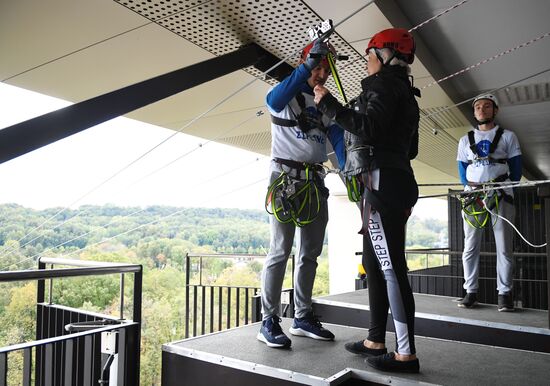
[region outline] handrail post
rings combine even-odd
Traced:
[[[189,338],[189,296],[190,264],[190,258],[189,253],[186,253],[185,256],[185,322],[184,320],[185,326],[185,338]]]
[[[53,278],[50,278],[49,283],[49,291],[48,296],[49,294],[49,299],[48,304],[54,304],[52,303],[53,295]],[[50,267],[50,269],[52,269],[54,268],[54,264],[51,264]]]
[[[141,327],[142,299],[143,269],[141,265],[139,271],[134,273],[134,286],[133,293],[134,297],[133,306],[133,321],[139,323],[137,328],[135,330],[136,335],[134,345],[135,343],[135,349],[133,353],[133,362],[132,367],[134,370],[135,384],[138,385],[140,384],[140,364],[141,342]]]
[[[45,299],[45,279],[39,279],[41,280],[37,280],[37,303],[43,303]],[[38,268],[39,270],[43,270],[46,268],[46,264],[40,261],[40,258],[38,261]]]
[[[202,274],[203,258],[201,255],[199,258],[199,286],[202,286]]]
[[[124,273],[121,273],[120,276],[120,315],[119,319],[122,320],[124,319]]]

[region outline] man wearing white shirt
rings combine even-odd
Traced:
[[[484,94],[475,98],[473,102],[473,113],[478,125],[476,129],[471,131],[459,140],[457,159],[460,179],[467,190],[479,183],[490,182],[519,181],[521,177],[521,151],[519,142],[514,132],[499,127],[495,122],[495,117],[498,112],[498,102],[495,96],[491,94]],[[514,307],[512,294],[513,280],[513,236],[512,229],[506,222],[494,215],[490,215],[488,219],[493,225],[493,230],[497,252],[497,273],[498,311],[513,311]],[[477,297],[481,240],[484,224],[476,224],[472,222],[467,213],[463,213],[464,223],[464,250],[462,254],[466,295],[457,306],[464,308],[472,308],[477,302]],[[493,212],[497,210],[499,215],[513,221],[515,213],[512,189],[502,189],[487,194],[494,200],[493,195],[497,195],[498,205],[492,209]]]

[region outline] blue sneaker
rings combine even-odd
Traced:
[[[303,318],[295,318],[292,326],[289,330],[290,333],[297,336],[303,336],[313,338],[313,339],[329,341],[334,339],[335,335],[328,330],[323,327],[321,323],[318,319],[313,313],[310,313]]]
[[[291,341],[283,332],[280,325],[281,320],[278,316],[274,316],[270,318],[262,321],[261,327],[259,332],[257,335],[257,339],[265,343],[268,347],[281,348],[290,348],[291,344]]]

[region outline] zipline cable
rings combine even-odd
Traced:
[[[164,169],[174,163],[186,157],[195,151],[216,140],[225,136],[254,118],[259,117],[263,115],[263,110],[258,110],[253,117],[248,118],[212,139],[198,145],[198,147],[194,148],[168,163],[153,171],[117,192],[116,194],[119,194],[125,191],[131,187],[146,179]],[[38,235],[22,244],[17,247],[12,247],[11,250],[7,250],[0,253],[0,258],[17,249],[20,249],[45,235],[45,230]],[[88,208],[83,211],[79,209],[75,215],[65,220],[61,223],[48,230],[55,230],[68,223],[74,219],[88,212]],[[17,241],[19,243],[26,237],[32,233],[31,231]]]
[[[196,150],[213,141],[220,137],[225,135],[239,127],[253,118],[262,115],[259,110],[253,117],[242,122],[233,127],[219,136],[203,144],[200,144],[198,148],[194,148],[194,149],[186,153],[169,163],[158,169],[150,173],[144,177],[127,186],[117,193],[119,194],[128,189],[132,186],[140,182],[163,169],[166,167],[190,154]],[[16,250],[24,247],[43,236],[45,234],[45,230],[43,232],[31,239],[27,241],[22,245],[18,245],[17,247],[12,247],[0,253],[0,258],[4,257],[9,253]],[[55,230],[68,223],[74,219],[88,212],[90,209],[81,210],[79,209],[75,215],[69,218],[58,224],[52,228],[49,228],[49,230]],[[19,243],[28,236],[32,233],[32,229],[30,232],[26,234],[18,240],[18,244]]]
[[[424,21],[408,30],[410,33],[420,28],[444,15],[469,1],[470,0],[463,0],[461,1],[430,18]],[[350,65],[358,61],[358,60],[365,59],[366,53],[364,54],[360,54],[358,58],[355,59],[346,65],[342,67],[341,71],[346,68]],[[351,44],[371,39],[371,37],[364,38],[348,42],[350,44]]]
[[[129,217],[134,216],[147,210],[148,206],[124,216],[114,219],[96,229],[89,231],[74,237],[73,238],[58,244],[32,256],[10,264],[0,269],[0,271],[4,271],[11,267],[16,266],[30,260],[35,260],[38,256],[43,255],[48,252],[52,251],[73,241],[75,241],[92,233],[94,233],[102,229],[107,229],[108,226]],[[219,174],[207,180],[197,183],[194,187],[200,186],[217,179],[224,177],[249,166],[266,158],[265,156],[261,157],[257,157],[252,161],[250,161],[238,167]],[[71,219],[75,218],[77,216],[73,216]]]
[[[550,71],[550,68],[548,68],[538,72],[520,79],[494,89],[487,91],[487,93],[496,93],[496,92],[516,84],[532,78],[543,74]],[[442,109],[436,111],[425,116],[421,117],[421,119],[426,119],[431,117],[442,113],[451,109],[472,101],[477,97],[475,96],[452,105],[443,107]]]
[[[166,168],[193,153],[198,150],[203,148],[210,143],[214,142],[219,139],[224,137],[233,131],[254,119],[260,117],[264,114],[263,110],[258,110],[255,115],[246,119],[235,125],[228,130],[213,138],[203,143],[199,143],[196,147],[181,155],[169,162],[149,173],[139,179],[135,181],[126,188],[128,188],[137,184]]]
[[[521,182],[503,183],[497,183],[504,186],[496,186],[478,189],[476,187],[475,192],[486,192],[499,190],[513,188],[519,188],[533,186],[550,183],[550,180],[538,180],[534,181]],[[463,191],[461,190],[443,194],[430,195],[420,196],[419,199],[429,198],[452,197],[467,195],[472,191]],[[482,183],[478,184],[482,186],[485,185],[494,185],[489,183],[486,184]]]
[[[47,219],[42,223],[30,231],[25,237],[37,230],[40,229],[47,223],[68,209],[100,188],[145,157],[159,147],[209,113],[217,108],[242,91],[247,88],[259,79],[261,79],[273,70],[290,59],[295,56],[305,48],[305,46],[295,51],[260,74],[232,93],[208,109],[191,120],[185,125],[151,148],[137,158],[120,169],[112,175],[72,202]],[[365,8],[369,5],[375,2],[375,0],[371,0],[334,25],[334,29]]]
[[[522,82],[526,80],[550,71],[550,68],[544,70],[528,76],[494,89],[489,92],[494,93],[504,88],[509,87],[517,83]],[[442,113],[452,108],[457,107],[474,99],[469,97],[468,99],[450,106],[446,106],[446,107],[442,109],[425,116],[420,117],[422,118],[429,118]],[[444,194],[442,195],[438,195],[422,196],[419,198],[430,198],[445,197],[448,195]],[[12,249],[5,252],[0,256],[4,256],[8,253],[17,249],[12,247]],[[329,169],[329,172],[334,172],[338,173],[338,170],[333,170]],[[24,239],[28,234],[32,233],[32,231],[20,239],[20,240]],[[434,185],[418,185],[421,186],[436,186]],[[447,134],[445,130],[441,128],[441,131]],[[462,184],[450,184],[457,186]],[[52,228],[55,229],[61,225]],[[20,248],[24,246],[23,244]],[[34,241],[34,239],[30,241]]]
[[[491,61],[513,52],[519,49],[530,45],[531,44],[550,36],[550,32],[547,32],[539,36],[528,41],[506,50],[499,53],[488,58],[482,60],[474,64],[460,70],[454,73],[432,82],[420,88],[422,90],[447,80],[471,70],[476,68]]]
[[[155,224],[159,222],[175,216],[181,214],[189,208],[183,208],[167,215],[130,229],[126,231],[110,237],[104,240],[88,245],[85,247],[75,251],[72,251],[66,254],[61,255],[60,258],[65,258],[78,252],[81,252],[90,248],[104,243],[112,240],[120,236],[125,235],[134,231],[142,228],[146,226]],[[241,187],[235,189],[225,193],[221,197],[229,195],[259,183],[263,181],[267,181],[267,178],[264,177],[251,183]],[[209,201],[210,199],[204,201],[198,204],[203,204]],[[217,196],[217,198],[221,196]]]

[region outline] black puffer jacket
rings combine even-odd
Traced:
[[[386,66],[379,72],[362,80],[362,92],[358,98],[353,109],[344,107],[330,94],[323,97],[318,106],[319,110],[334,120],[345,130],[346,160],[345,175],[355,175],[379,168],[391,168],[403,170],[413,174],[410,160],[415,158],[418,152],[418,141],[419,109],[405,68],[400,66]]]

